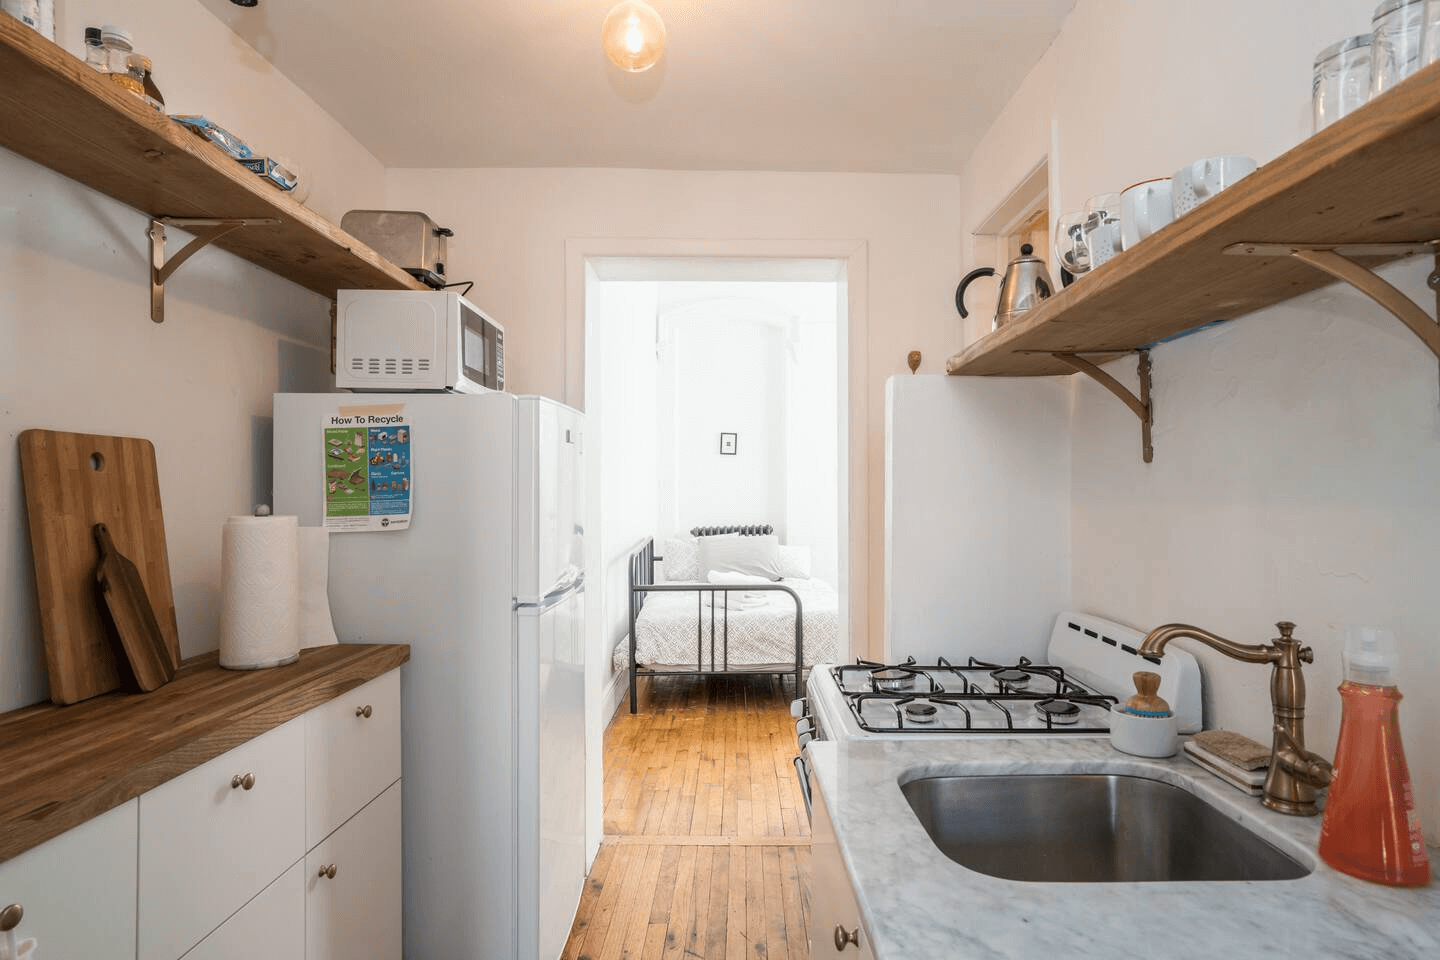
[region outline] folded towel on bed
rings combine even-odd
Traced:
[[[759,585],[775,583],[776,581],[763,576],[743,574],[734,572],[709,570],[706,576],[707,581],[712,584],[723,585]]]

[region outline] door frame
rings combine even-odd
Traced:
[[[870,623],[881,616],[883,583],[882,552],[870,546],[883,540],[883,502],[871,507],[871,440],[868,381],[868,248],[865,240],[725,240],[642,238],[569,238],[565,250],[565,403],[578,409],[585,410],[587,288],[596,279],[591,261],[609,259],[735,261],[832,261],[841,265],[841,322],[838,326],[838,350],[847,370],[845,409],[847,429],[841,432],[837,460],[846,466],[838,478],[847,529],[838,544],[839,585],[848,602],[841,615],[847,660],[858,628],[869,638],[883,634],[883,623]],[[609,718],[605,713],[610,651],[599,651],[596,633],[604,627],[597,617],[586,617],[586,864],[591,864],[603,837],[603,734]],[[599,531],[598,505],[592,501],[586,511],[587,531]]]

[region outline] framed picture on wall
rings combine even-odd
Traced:
[[[720,436],[720,453],[723,455],[735,455],[737,444],[737,433],[728,433],[722,432]]]

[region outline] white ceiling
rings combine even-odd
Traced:
[[[668,48],[660,64],[643,74],[627,74],[611,65],[600,48],[600,25],[614,0],[268,0],[249,10],[224,0],[199,0],[334,116],[388,167],[589,166],[676,169],[954,173],[1058,31],[1075,0],[650,0],[667,25]]]

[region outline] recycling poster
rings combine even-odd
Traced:
[[[335,532],[380,531],[402,530],[408,528],[411,516],[413,427],[404,413],[391,406],[378,413],[357,411],[350,415],[329,415],[324,418],[325,503],[323,526]]]

